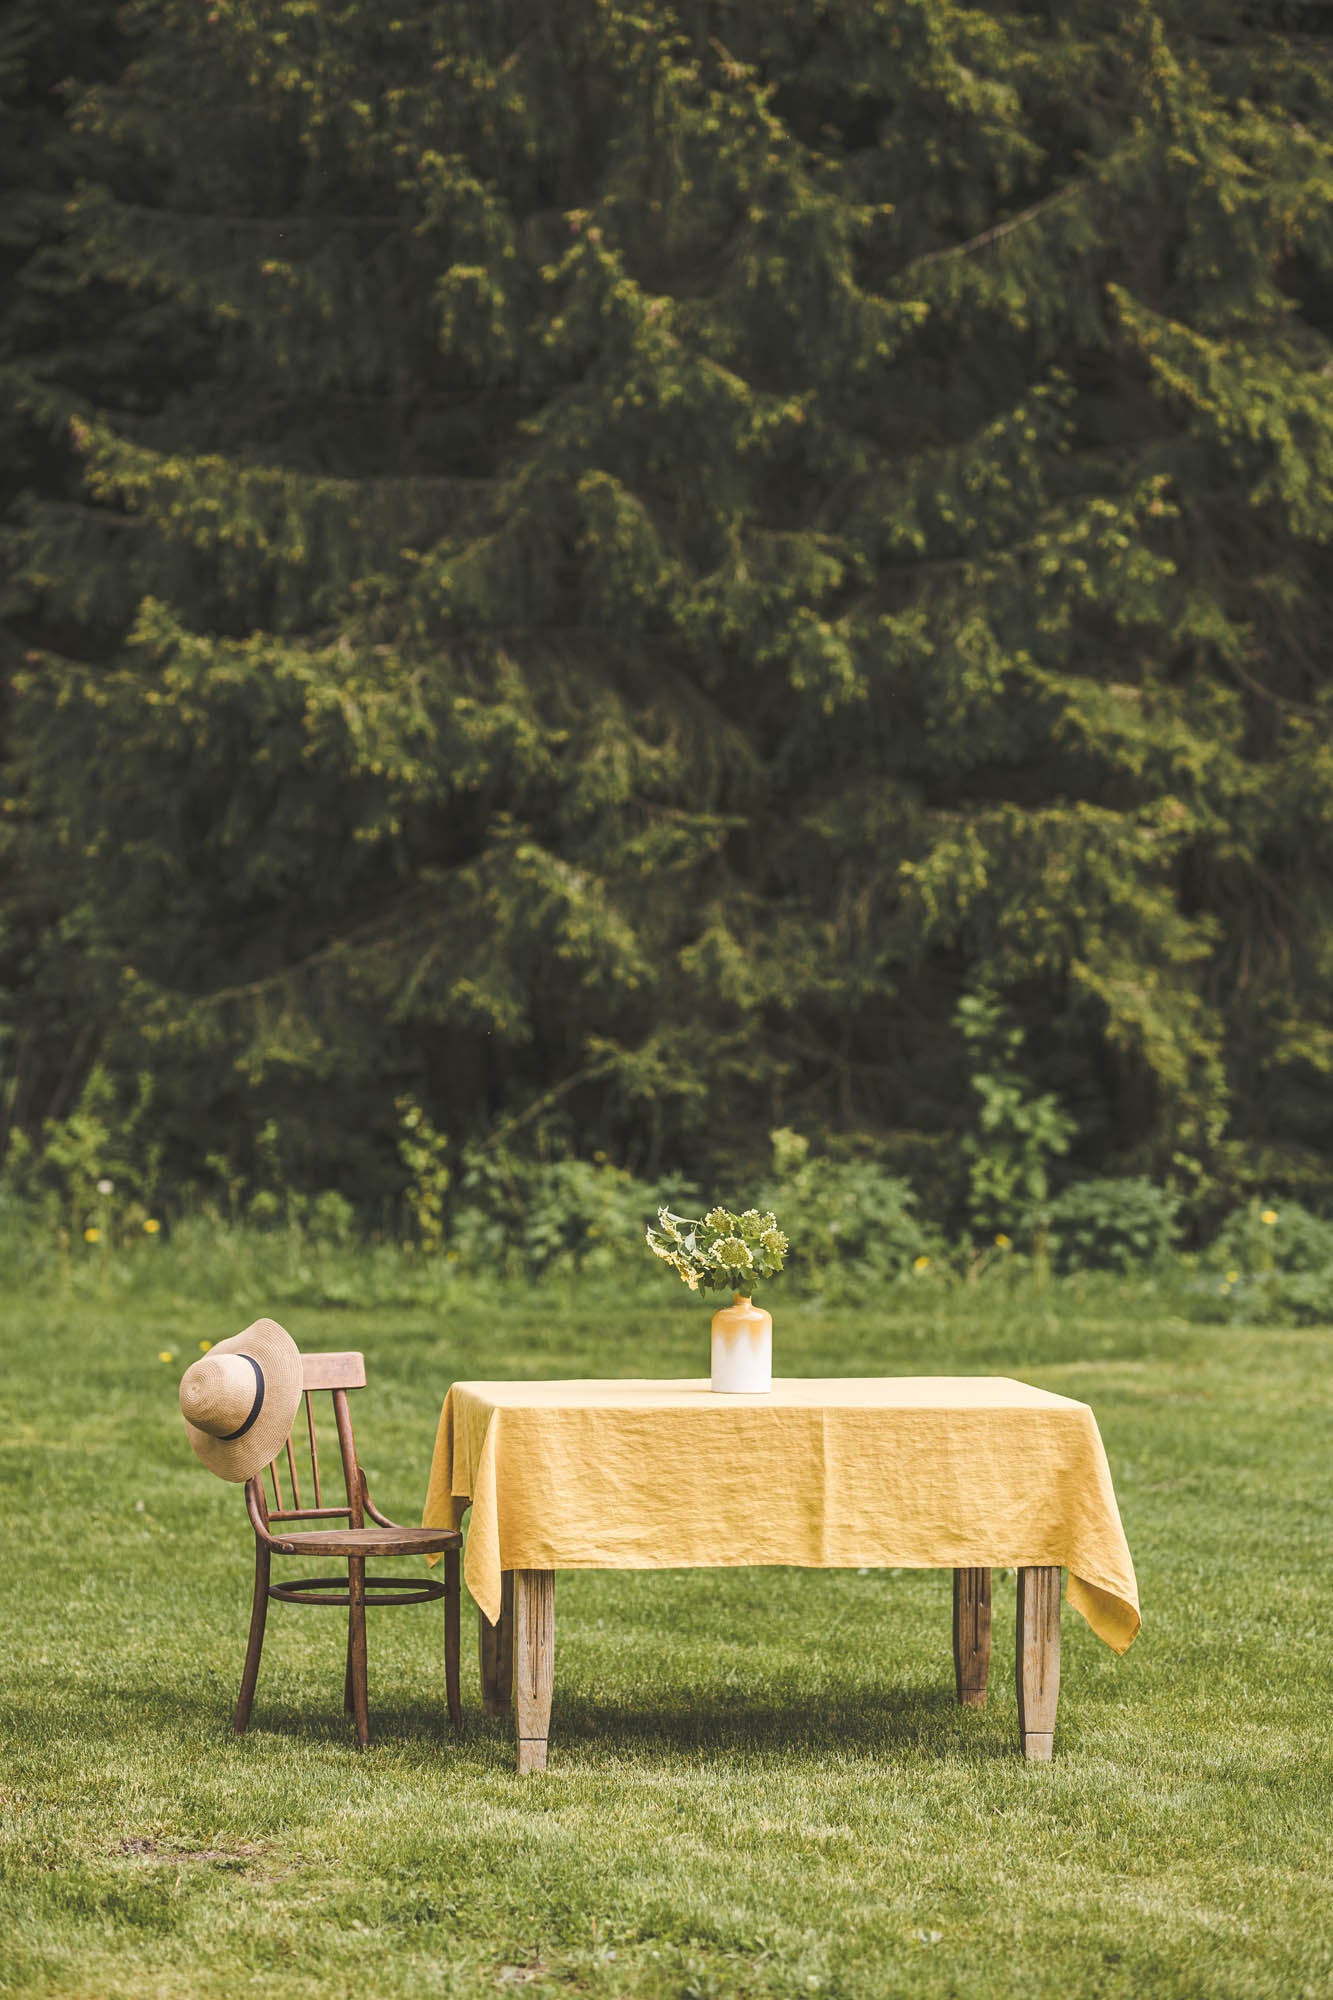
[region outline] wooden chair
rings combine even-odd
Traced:
[[[267,1468],[275,1506],[268,1508],[262,1472],[246,1482],[246,1499],[256,1538],[256,1569],[249,1639],[235,1721],[237,1734],[247,1729],[255,1692],[269,1600],[349,1607],[344,1709],[354,1716],[359,1746],[369,1743],[365,1612],[368,1603],[395,1605],[444,1598],[446,1690],[450,1722],[456,1733],[462,1728],[459,1673],[460,1649],[460,1535],[457,1531],[397,1526],[374,1507],[357,1456],[346,1392],[366,1386],[364,1355],[358,1352],[303,1354],[303,1390],[314,1505],[302,1504],[292,1435],[287,1438],[285,1453],[292,1505],[285,1505],[279,1481],[280,1456]],[[323,1503],[312,1392],[331,1391],[346,1497],[345,1504],[328,1506]],[[440,1554],[444,1556],[444,1583],[421,1577],[402,1579],[366,1575],[367,1557]],[[273,1555],[345,1558],[348,1574],[279,1583],[269,1582]],[[277,1523],[328,1519],[346,1520],[343,1528],[289,1532]]]

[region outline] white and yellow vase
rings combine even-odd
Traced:
[[[759,1395],[770,1393],[772,1382],[772,1316],[738,1292],[732,1305],[718,1310],[712,1318],[711,1389],[719,1393]]]

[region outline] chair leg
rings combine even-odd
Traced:
[[[358,1742],[363,1749],[369,1742],[367,1685],[367,1663],[365,1609],[365,1558],[353,1556],[348,1558],[349,1578],[349,1631],[347,1675],[351,1685],[352,1705]]]
[[[344,1714],[351,1716],[354,1712],[353,1679],[353,1652],[351,1615],[349,1610],[344,1688]]]
[[[256,1569],[250,1628],[241,1686],[234,1719],[235,1733],[245,1733],[249,1723],[257,1680],[266,1622],[271,1562],[268,1546],[256,1541]]]
[[[461,1622],[461,1593],[460,1558],[457,1549],[445,1552],[445,1668],[447,1703],[451,1728],[456,1736],[461,1735],[463,1727],[460,1680]]]

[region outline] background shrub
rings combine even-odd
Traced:
[[[1178,1198],[1143,1176],[1120,1179],[1092,1179],[1072,1185],[1059,1196],[1049,1209],[1049,1250],[1054,1268],[1063,1272],[1078,1270],[1109,1270],[1127,1272],[1137,1266],[1157,1264],[1173,1247],[1177,1233]]]
[[[1327,1272],[1333,1280],[1333,1222],[1319,1217],[1296,1202],[1256,1200],[1226,1218],[1212,1246],[1211,1261],[1250,1275]]]
[[[446,1256],[469,1272],[489,1268],[535,1276],[573,1271],[602,1272],[633,1267],[643,1242],[645,1227],[665,1200],[678,1206],[698,1199],[695,1190],[674,1183],[668,1190],[645,1182],[606,1160],[563,1159],[535,1161],[500,1150],[474,1149],[464,1155],[457,1202],[446,1229]]]
[[[773,1209],[792,1243],[787,1266],[798,1283],[811,1289],[832,1290],[846,1284],[897,1280],[909,1276],[916,1261],[939,1251],[935,1235],[918,1217],[915,1193],[905,1180],[888,1174],[871,1159],[812,1156],[808,1139],[786,1127],[772,1133],[774,1178],[757,1205]]]

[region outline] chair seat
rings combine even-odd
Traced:
[[[272,1545],[274,1552],[288,1554],[323,1554],[338,1557],[358,1556],[425,1555],[444,1552],[462,1546],[459,1531],[427,1528],[371,1526],[358,1529],[347,1528],[321,1531],[303,1531],[274,1535]]]

